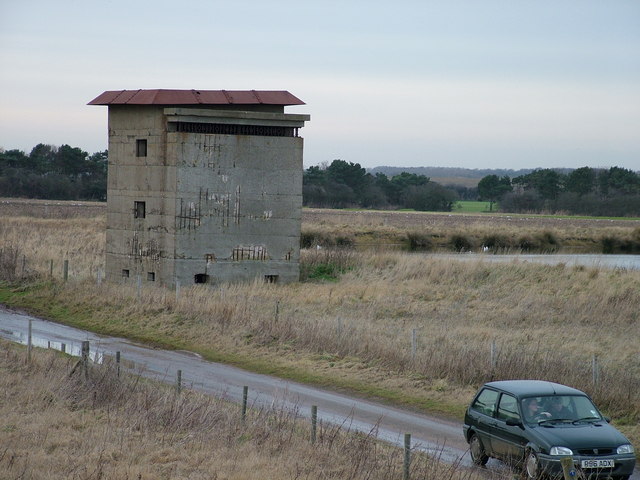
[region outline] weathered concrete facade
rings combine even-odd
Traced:
[[[273,282],[296,282],[299,277],[299,244],[302,201],[303,139],[296,134],[310,116],[284,113],[284,105],[246,104],[183,104],[171,105],[162,100],[144,104],[106,102],[99,97],[90,104],[109,104],[109,162],[107,208],[106,277],[113,281],[144,281],[172,285],[178,280],[181,285],[262,279]]]

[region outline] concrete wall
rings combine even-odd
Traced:
[[[113,281],[135,282],[138,274],[143,281],[154,281],[170,286],[178,279],[182,285],[193,284],[197,275],[207,275],[209,283],[250,280],[267,276],[280,282],[296,281],[299,277],[299,242],[302,200],[302,138],[241,135],[202,134],[167,131],[168,121],[234,122],[234,117],[245,125],[255,121],[262,125],[303,125],[308,116],[268,112],[223,112],[210,109],[164,108],[149,106],[110,106],[109,111],[109,152],[107,246],[107,278]],[[137,139],[147,139],[147,157],[136,157]],[[134,202],[145,202],[145,218],[134,218]],[[123,270],[128,270],[129,278],[122,276]]]
[[[174,202],[166,197],[174,189],[176,168],[166,163],[166,121],[161,107],[145,106],[110,106],[109,111],[109,157],[107,207],[106,264],[107,278],[113,281],[135,281],[137,274],[146,282],[149,273],[153,272],[156,281],[172,277],[173,267],[172,263],[173,239],[165,227],[175,216],[173,209]],[[134,218],[134,205],[136,201],[145,202],[146,218]],[[136,143],[137,139],[145,139],[147,143],[147,155],[143,157],[136,156]],[[124,270],[129,270],[129,278],[121,277]]]
[[[176,234],[176,267],[178,276],[193,281],[194,274],[208,274],[211,282],[245,280],[266,275],[278,275],[278,281],[297,281],[299,276],[299,242],[302,200],[302,157],[303,139],[298,137],[268,137],[173,133],[168,135],[169,155],[177,163]]]

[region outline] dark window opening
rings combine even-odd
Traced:
[[[194,279],[194,283],[199,284],[203,284],[208,283],[209,279],[209,275],[205,274],[195,274]]]
[[[277,283],[279,275],[266,275],[264,276],[265,282],[266,283]]]
[[[146,157],[147,155],[147,140],[145,139],[137,139],[136,142],[136,157]]]
[[[147,281],[151,281],[151,282],[155,281],[155,272],[147,272]]]
[[[146,214],[146,206],[145,202],[139,201],[135,201],[134,204],[134,218],[145,218]]]
[[[130,274],[128,269],[123,269],[122,272],[122,277],[127,278],[129,278]]]
[[[170,131],[190,133],[216,134],[237,135],[269,136],[288,137],[298,137],[298,128],[293,127],[275,126],[249,125],[226,124],[206,123],[180,122],[170,122]]]

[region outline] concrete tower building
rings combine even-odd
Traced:
[[[120,90],[103,92],[88,105],[108,105],[109,157],[107,204],[106,277],[112,281],[134,281],[139,276],[143,281],[160,283],[169,286],[179,281],[181,285],[262,279],[271,282],[291,282],[299,279],[299,245],[302,201],[303,139],[297,133],[310,116],[284,113],[284,106],[305,104],[287,91]]]

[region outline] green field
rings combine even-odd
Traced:
[[[489,202],[479,201],[457,201],[453,209],[454,212],[465,213],[489,213]],[[494,212],[496,207],[494,204]]]

